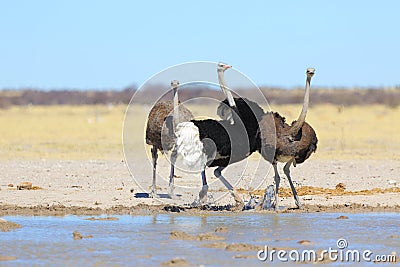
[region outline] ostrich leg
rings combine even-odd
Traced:
[[[173,192],[175,187],[174,186],[174,166],[176,161],[177,155],[177,150],[174,148],[172,152],[170,160],[171,164],[170,169],[170,176],[169,183],[168,194],[170,198],[172,198],[174,197],[174,193]]]
[[[197,206],[206,204],[207,199],[208,185],[206,179],[205,169],[203,169],[202,173],[201,171],[202,179],[202,188],[199,193],[199,199],[194,201],[191,205],[193,207],[199,207]]]
[[[205,204],[207,200],[208,184],[207,184],[205,171],[204,169],[201,173],[202,177],[202,188],[200,192],[199,193],[199,203],[201,204]]]
[[[220,179],[220,180],[226,187],[228,189],[238,205],[244,205],[243,199],[238,195],[231,184],[223,177],[221,171],[226,167],[216,167],[218,168],[214,171],[214,175],[218,178]]]
[[[278,195],[280,180],[280,178],[277,167],[277,163],[273,163],[274,170],[275,176],[274,175],[275,185],[275,201],[274,205],[275,211],[277,211],[279,207],[278,202]]]
[[[293,161],[292,160],[288,162],[287,162],[284,167],[284,172],[287,177],[293,194],[295,201],[296,206],[300,209],[301,208],[301,204],[297,193],[292,181],[290,174],[290,167]]]
[[[156,146],[153,146],[151,150],[153,163],[153,179],[152,188],[151,192],[149,196],[153,198],[156,197],[156,169],[158,154],[157,155],[157,150]]]

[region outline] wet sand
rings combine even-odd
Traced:
[[[126,214],[129,215],[145,215],[164,214],[173,213],[164,209],[170,205],[154,205],[138,204],[140,205],[130,207],[118,206],[107,209],[96,208],[76,207],[55,206],[47,207],[42,206],[24,207],[19,207],[15,205],[0,205],[0,216],[11,215],[44,216],[86,215],[103,215],[101,214],[118,215]],[[371,206],[363,204],[347,204],[341,205],[337,204],[332,206],[316,205],[304,205],[301,209],[289,208],[280,209],[277,213],[316,213],[322,212],[333,213],[341,212],[346,213],[384,212],[400,212],[400,205],[392,206]],[[181,207],[180,214],[197,215],[219,213],[247,213],[251,212],[258,213],[276,213],[275,211],[264,210],[260,211],[249,211],[229,210],[215,211],[214,209],[190,208]]]
[[[188,204],[192,203],[196,198],[201,185],[200,175],[188,175],[178,172],[175,180],[176,186],[175,193],[180,195],[173,199],[166,198],[168,183],[166,177],[158,177],[157,186],[161,198],[153,199],[144,196],[150,191],[151,181],[151,162],[145,162],[134,171],[136,178],[132,178],[123,160],[61,161],[39,161],[2,161],[0,165],[0,215],[64,215],[68,214],[87,215],[114,214],[148,214],[178,212],[188,213],[231,212],[241,212],[232,208],[234,201],[222,184],[212,173],[213,169],[207,169],[207,175],[210,187],[209,194],[215,197],[209,201],[210,206],[223,208],[188,208]],[[281,173],[280,205],[282,213],[313,212],[400,212],[400,162],[393,160],[331,160],[312,159],[292,169],[292,176],[303,205],[301,210],[296,210],[288,183],[283,173]],[[229,166],[223,173],[235,186],[245,201],[250,198],[250,194],[261,197],[265,187],[274,180],[271,172],[267,174],[267,183],[262,176],[249,182],[250,172],[257,161],[250,160],[247,164],[248,168],[243,173],[241,164]],[[159,173],[169,174],[169,164],[165,159],[159,159]],[[16,188],[25,182],[32,183],[32,188]]]
[[[15,229],[23,227],[19,224],[5,220],[1,218],[0,219],[0,232],[6,232]]]

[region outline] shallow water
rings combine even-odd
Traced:
[[[368,249],[374,253],[387,255],[396,252],[399,258],[400,236],[400,213],[339,214],[335,213],[289,214],[258,214],[247,212],[241,214],[217,213],[195,216],[176,214],[163,214],[144,216],[111,216],[119,219],[115,221],[94,221],[84,220],[92,216],[39,217],[17,216],[7,216],[3,219],[21,224],[24,227],[7,232],[0,232],[0,256],[14,256],[16,260],[0,261],[1,266],[21,265],[28,266],[133,266],[157,266],[176,257],[183,258],[191,265],[222,266],[250,266],[271,264],[270,258],[263,262],[257,259],[257,249],[250,251],[228,251],[223,248],[207,248],[202,245],[222,241],[170,240],[170,232],[174,230],[183,231],[191,235],[211,232],[225,238],[222,242],[230,243],[243,243],[255,245],[281,248],[288,252],[294,249],[301,251],[305,249],[338,249],[336,243],[339,238],[345,238],[348,243],[347,249],[362,251]],[[83,235],[92,235],[93,237],[73,241],[72,234],[76,229]],[[227,233],[214,233],[214,230],[221,226],[227,227]],[[301,240],[308,240],[312,243],[307,245],[297,243]],[[275,258],[272,263],[279,265],[285,264]],[[341,215],[349,216],[349,219],[335,219]],[[336,262],[332,265],[339,266],[344,262]]]

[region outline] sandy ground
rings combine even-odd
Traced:
[[[132,113],[130,129],[124,122],[126,105],[108,106],[94,105],[90,106],[40,106],[12,107],[0,110],[0,168],[0,216],[6,214],[72,214],[129,213],[164,212],[164,207],[170,205],[183,207],[191,203],[197,198],[201,185],[200,175],[187,173],[177,170],[175,193],[181,196],[171,199],[165,198],[168,185],[169,162],[160,156],[157,183],[160,198],[154,199],[142,197],[151,190],[152,165],[148,159],[150,150],[144,141],[145,122],[150,106],[133,106],[128,115]],[[315,129],[319,140],[317,152],[304,163],[292,169],[292,176],[304,207],[300,210],[292,210],[294,203],[287,181],[279,165],[282,177],[279,204],[284,212],[347,211],[400,211],[400,141],[399,136],[400,124],[393,123],[400,115],[400,108],[379,105],[346,107],[331,105],[316,105],[311,107],[307,115],[307,120]],[[239,192],[245,201],[249,200],[250,194],[260,197],[268,184],[273,184],[273,175],[269,164],[262,160],[257,162],[257,152],[248,159],[230,166],[223,173]],[[219,180],[214,177],[213,170],[209,168],[206,175],[210,186],[208,202],[211,206],[233,204],[233,199]],[[290,122],[297,118],[301,104],[272,106],[273,110],[278,111]],[[189,107],[196,116],[209,116],[216,119],[215,106],[194,105]],[[16,190],[22,182],[31,182],[34,190]],[[126,138],[123,147],[121,143],[122,124]],[[371,125],[380,125],[375,131],[371,129]],[[174,208],[166,208],[170,211],[182,210]],[[123,148],[126,154],[126,163],[124,159]],[[133,178],[128,170],[127,164],[131,170]],[[200,210],[186,209],[187,212]]]
[[[177,172],[175,193],[179,196],[172,199],[164,198],[167,191],[168,179],[167,175],[158,177],[158,192],[162,197],[155,199],[147,198],[144,193],[150,192],[151,180],[151,166],[149,161],[134,165],[134,179],[130,174],[124,160],[66,161],[22,161],[2,161],[0,165],[0,215],[11,214],[39,214],[44,215],[79,214],[163,212],[165,206],[175,205],[183,207],[193,202],[196,198],[201,185],[200,175]],[[335,160],[312,159],[292,169],[292,176],[304,207],[300,210],[291,210],[295,207],[293,199],[290,195],[289,185],[282,172],[280,205],[283,212],[344,211],[350,212],[377,211],[400,211],[400,162],[388,160]],[[253,159],[246,162],[231,165],[223,173],[230,182],[237,188],[246,202],[250,197],[249,192],[257,193],[273,182],[272,173],[267,173],[269,165],[263,162],[256,173],[258,161]],[[221,182],[214,177],[211,168],[207,172],[209,184],[209,205],[235,204],[233,198],[229,195]],[[159,159],[159,174],[169,174],[169,163],[164,159]],[[17,186],[24,181],[31,182],[35,190],[17,190]]]

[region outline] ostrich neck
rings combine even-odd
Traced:
[[[226,85],[226,83],[224,77],[224,72],[222,71],[218,71],[218,79],[220,86],[221,89],[226,96],[228,100],[230,107],[236,107],[233,97],[230,91]]]
[[[175,132],[176,128],[176,127],[179,123],[180,118],[179,117],[179,105],[178,92],[177,88],[174,88],[173,91],[174,96],[173,99],[173,108],[174,106],[173,115],[173,126]]]
[[[299,116],[299,117],[292,127],[291,130],[291,134],[295,136],[302,127],[305,121],[307,113],[309,102],[309,96],[310,84],[311,78],[309,77],[308,76],[306,82],[304,100],[302,110]]]

